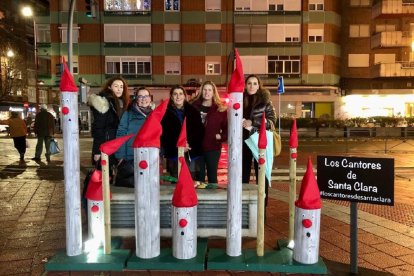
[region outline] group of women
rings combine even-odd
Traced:
[[[217,88],[213,82],[207,81],[202,84],[198,95],[190,101],[184,87],[178,85],[171,88],[169,103],[165,114],[161,122],[163,130],[161,138],[161,154],[165,158],[167,170],[171,176],[177,177],[178,150],[176,144],[185,118],[186,119],[187,137],[187,145],[184,151],[194,181],[206,182],[206,171],[208,183],[218,183],[217,173],[222,144],[227,141],[227,106],[220,98]],[[125,135],[138,132],[146,118],[151,112],[153,108],[150,91],[144,87],[140,87],[135,94],[135,98],[131,103],[128,92],[127,83],[120,76],[109,80],[99,94],[91,94],[88,99],[93,115],[92,133],[93,141],[92,155],[94,164],[100,159],[99,146],[104,142]],[[266,128],[270,130],[271,124],[276,125],[276,117],[274,108],[271,101],[270,92],[262,86],[261,80],[256,75],[251,75],[246,78],[243,102],[243,140],[247,139],[251,134],[259,130],[263,111],[266,116]],[[110,159],[110,164],[121,166],[122,164],[130,166],[133,174],[133,151],[131,145],[135,138],[131,138],[128,142],[119,149]],[[249,183],[250,179],[251,165],[253,160],[257,178],[258,163],[253,158],[251,150],[243,142],[243,183]]]

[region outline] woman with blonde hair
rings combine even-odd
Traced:
[[[204,125],[204,134],[202,143],[203,157],[200,161],[200,170],[198,179],[204,182],[205,180],[205,172],[207,168],[208,183],[217,183],[217,173],[219,160],[221,152],[222,143],[227,140],[227,108],[220,97],[215,84],[211,81],[205,81],[200,88],[200,93],[196,96],[192,102],[192,105],[200,112],[200,116]]]

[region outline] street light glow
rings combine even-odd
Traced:
[[[23,16],[28,17],[33,17],[33,9],[29,6],[24,6],[21,11]]]
[[[6,54],[8,56],[6,57],[12,58],[10,57],[14,57],[14,53],[13,50],[9,49]]]

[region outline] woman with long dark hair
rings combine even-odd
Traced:
[[[245,88],[243,96],[243,140],[246,140],[252,134],[260,129],[263,112],[265,112],[266,122],[266,129],[270,129],[272,124],[276,127],[276,114],[271,99],[270,91],[264,88],[259,77],[255,75],[249,75],[246,79],[245,84]],[[257,182],[258,176],[258,165],[257,161],[253,159],[253,155],[249,147],[243,142],[242,165],[242,183],[249,183],[250,181],[251,168],[252,160],[254,160],[254,166]],[[266,206],[268,201],[268,192],[269,182],[266,178],[265,182],[266,200],[265,199]]]
[[[92,129],[93,144],[92,151],[93,165],[100,159],[100,152],[99,148],[102,143],[116,138],[116,135],[120,119],[123,113],[128,107],[130,99],[128,91],[128,87],[126,81],[121,77],[113,77],[106,82],[99,94],[90,94],[88,98],[88,103],[91,109],[93,117]],[[110,165],[114,165],[115,161],[112,154],[110,157]]]
[[[187,100],[187,94],[185,88],[177,85],[171,88],[169,104],[165,114],[161,122],[163,131],[162,132],[161,141],[162,151],[167,163],[167,169],[172,177],[178,177],[178,150],[176,145],[177,143],[184,119],[186,117],[187,141],[188,145],[185,150],[185,156],[194,179],[197,180],[197,173],[199,170],[199,159],[202,155],[202,140],[204,133],[204,129],[199,112]]]

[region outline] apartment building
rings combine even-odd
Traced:
[[[204,80],[213,80],[224,95],[233,68],[232,50],[238,48],[243,63],[245,75],[257,73],[271,92],[274,105],[281,116],[328,118],[383,115],[392,116],[413,116],[412,86],[413,62],[412,44],[413,4],[411,0],[242,0],[95,0],[92,10],[93,17],[87,16],[85,1],[77,0],[74,14],[73,37],[73,64],[75,79],[84,78],[91,90],[98,91],[107,78],[120,74],[127,79],[131,90],[142,85],[149,86],[154,93],[154,101],[167,97],[170,85],[184,84],[192,94]],[[35,17],[37,21],[39,66],[43,73],[38,75],[49,90],[49,94],[58,96],[60,57],[67,57],[67,29],[69,1],[55,0],[50,2],[50,11],[48,15]],[[277,94],[278,76],[284,76],[285,93]],[[399,103],[391,106],[397,99]]]
[[[413,40],[414,24],[414,0],[351,0],[342,2],[342,10],[346,11],[342,16],[342,55],[341,86],[342,92],[345,96],[341,109],[341,113],[346,116],[358,117],[377,116],[395,116],[412,117],[414,113],[414,84],[413,80],[414,72]]]

